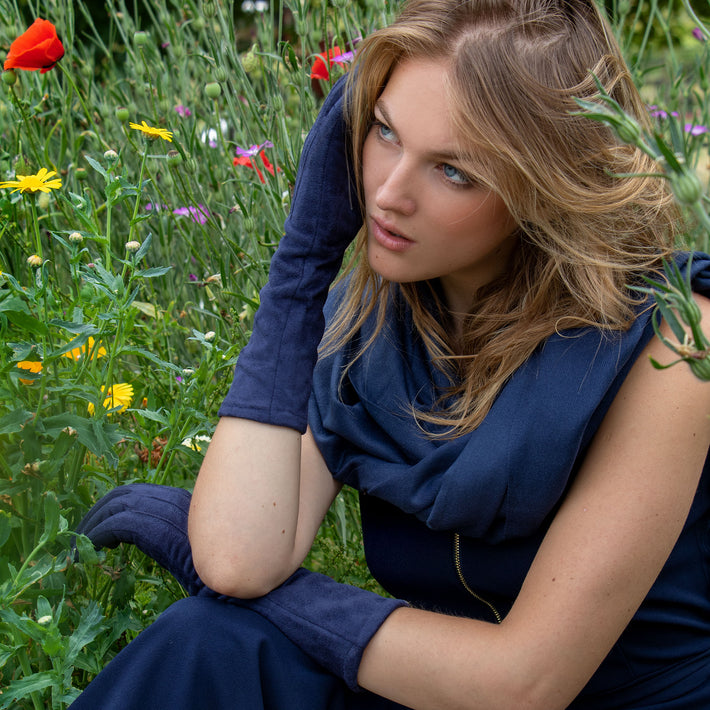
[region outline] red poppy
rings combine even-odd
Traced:
[[[252,162],[251,158],[245,155],[237,156],[232,160],[235,166],[239,165],[253,168],[257,173],[259,178],[262,183],[266,182],[262,171]],[[265,169],[273,176],[275,173],[273,165],[262,151],[259,155],[263,164]]]
[[[341,48],[335,46],[326,52],[321,53],[312,65],[310,77],[313,79],[329,80],[330,76],[329,71],[330,66],[334,63],[334,59],[342,54]]]
[[[48,21],[38,17],[29,28],[12,43],[4,65],[4,70],[17,69],[32,71],[39,70],[44,73],[50,70],[64,55],[65,51],[62,43],[58,37],[55,26]]]

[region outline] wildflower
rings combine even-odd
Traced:
[[[217,140],[219,136],[216,129],[212,128],[201,133],[200,138],[202,143],[207,143],[212,148],[216,148],[218,144]],[[224,135],[228,134],[229,127],[227,121],[224,119],[220,119],[220,132]]]
[[[79,361],[90,353],[91,355],[91,359],[104,357],[107,353],[106,349],[102,345],[97,348],[94,347],[96,342],[92,336],[89,336],[86,343],[82,346],[78,346],[63,354],[63,357],[70,358],[75,361]]]
[[[199,278],[197,276],[197,275],[190,273],[188,276],[188,280],[191,282],[195,282],[199,281]]]
[[[708,128],[703,125],[697,125],[690,123],[686,123],[684,126],[684,131],[692,136],[696,136],[701,135],[708,132]]]
[[[127,383],[119,383],[106,390],[102,385],[101,392],[106,394],[103,404],[103,408],[109,410],[117,408],[119,413],[122,412],[130,406],[134,393],[133,386]],[[88,405],[88,411],[92,416],[95,410],[94,404],[91,401]]]
[[[344,52],[337,46],[334,47],[318,55],[312,66],[310,76],[313,79],[329,80],[330,76],[330,68],[334,64],[340,64],[351,61],[355,55],[353,51]]]
[[[68,238],[71,243],[75,243],[78,244],[83,242],[83,235],[76,231],[70,234]]]
[[[265,147],[274,147],[270,141],[266,141],[260,145],[253,145],[247,149],[236,147],[237,156],[233,160],[233,164],[236,166],[240,165],[252,168],[257,172],[259,179],[262,183],[266,183],[263,173],[254,163],[252,159],[258,155],[260,158],[266,171],[273,176],[275,173],[274,167],[266,155],[262,152]]]
[[[173,132],[169,131],[165,129],[148,126],[146,122],[142,121],[140,125],[133,122],[128,123],[130,128],[140,131],[145,134],[148,139],[153,139],[158,137],[171,143],[172,141]]]
[[[17,363],[17,367],[22,370],[25,370],[34,374],[38,374],[41,373],[43,366],[41,361],[22,361]],[[19,378],[20,382],[26,385],[30,385],[34,383],[35,379],[27,379]]]
[[[173,214],[181,216],[191,216],[193,221],[199,224],[205,224],[208,220],[210,213],[204,205],[199,204],[196,206],[189,206],[176,208],[172,212]]]
[[[64,56],[65,51],[62,43],[58,38],[55,26],[50,22],[38,17],[27,30],[13,41],[4,64],[4,70],[19,69],[29,71],[39,71],[45,73],[54,67],[59,60]]]
[[[62,184],[60,178],[52,179],[56,175],[56,171],[49,171],[45,168],[41,168],[37,174],[33,175],[16,175],[16,180],[12,181],[7,181],[0,183],[0,188],[15,188],[13,192],[21,191],[22,193],[29,192],[33,193],[38,191],[47,193],[51,190],[60,188]]]
[[[213,331],[208,331],[204,334],[204,338],[206,342],[213,342],[217,334]]]
[[[126,251],[133,253],[139,250],[141,245],[140,242],[139,242],[135,240],[131,240],[125,244],[125,247]]]
[[[118,154],[115,150],[111,149],[104,151],[104,159],[112,163],[118,160]]]
[[[191,110],[187,107],[183,105],[179,105],[175,106],[175,111],[182,117],[188,117],[192,115],[192,114]]]
[[[696,27],[692,30],[692,34],[694,38],[701,42],[705,42],[706,40],[705,34],[704,34],[702,29],[700,27]]]
[[[42,257],[36,254],[33,254],[27,258],[27,264],[32,267],[36,268],[41,267],[43,262]]]
[[[211,441],[211,437],[203,435],[198,435],[198,436],[186,438],[181,443],[182,446],[192,449],[197,452],[201,451],[200,443],[208,443]]]

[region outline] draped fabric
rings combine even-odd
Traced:
[[[402,317],[389,319],[384,331],[341,380],[342,371],[358,342],[317,363],[308,421],[323,457],[337,480],[395,505],[403,512],[413,514],[433,530],[452,530],[493,543],[528,536],[538,531],[555,511],[585,451],[633,363],[653,335],[650,309],[644,309],[626,332],[606,332],[593,328],[563,331],[549,337],[507,382],[482,424],[473,432],[452,440],[433,439],[424,434],[412,416],[411,407],[432,407],[446,381],[431,361],[405,309],[393,304]],[[694,291],[710,293],[710,256],[695,253],[690,266]],[[343,289],[334,291],[326,307],[326,317],[332,317]],[[677,263],[683,269],[687,268],[688,254],[678,254]],[[368,321],[360,333],[365,340],[374,324]]]

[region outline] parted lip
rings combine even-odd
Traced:
[[[413,241],[398,228],[396,224],[386,219],[378,216],[370,215],[370,218],[376,226],[396,237],[404,239],[408,241]]]

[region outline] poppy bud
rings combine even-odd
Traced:
[[[215,66],[212,73],[215,81],[222,82],[226,81],[227,77],[227,73],[224,68],[220,65]]]
[[[17,80],[17,74],[12,70],[8,70],[2,73],[2,78],[4,84],[11,86],[15,84]]]
[[[199,15],[195,17],[192,23],[193,28],[198,32],[202,32],[205,27],[205,20],[203,16]]]
[[[118,107],[115,111],[115,116],[119,121],[124,122],[128,120],[130,116],[129,108],[124,107]]]
[[[134,41],[135,45],[141,47],[146,45],[149,40],[149,36],[147,32],[143,31],[139,31],[134,33]]]
[[[221,87],[219,83],[215,82],[212,82],[205,85],[205,92],[208,97],[215,100],[220,96],[221,92]]]

